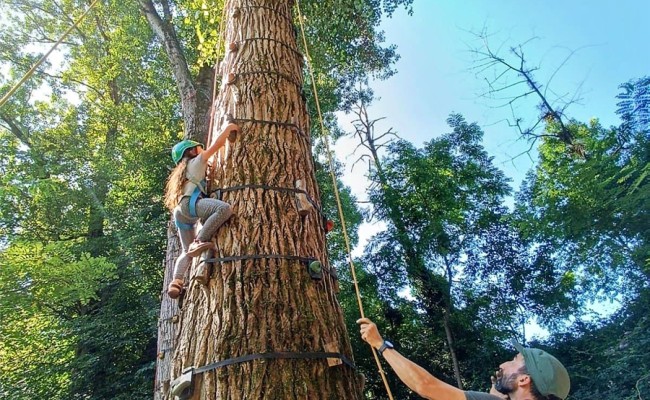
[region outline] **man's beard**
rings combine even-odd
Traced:
[[[495,389],[499,392],[503,394],[507,395],[515,391],[516,386],[515,384],[518,374],[513,374],[506,376],[501,375],[501,373],[497,373],[497,379],[494,385]]]

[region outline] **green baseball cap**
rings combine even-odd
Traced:
[[[569,375],[565,367],[554,356],[540,349],[532,348],[525,348],[514,339],[512,343],[516,350],[523,355],[526,367],[535,385],[541,394],[545,396],[552,395],[556,396],[562,399],[566,399],[570,390],[570,380]]]

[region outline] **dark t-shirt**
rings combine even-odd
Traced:
[[[479,392],[471,391],[467,391],[465,392],[466,398],[468,400],[501,400],[500,398],[492,395],[488,393]]]

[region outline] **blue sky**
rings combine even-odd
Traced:
[[[579,94],[580,102],[567,109],[567,116],[583,121],[596,117],[606,126],[617,124],[615,96],[621,83],[650,74],[650,0],[415,0],[413,16],[401,10],[383,23],[387,43],[396,45],[401,58],[395,67],[399,72],[389,80],[373,82],[372,87],[379,98],[370,109],[371,118],[387,117],[377,128],[379,133],[392,127],[404,138],[418,145],[449,131],[445,121],[451,112],[462,113],[468,121],[477,122],[485,130],[484,146],[495,159],[495,164],[512,179],[512,186],[516,189],[526,173],[534,164],[534,154],[516,157],[530,146],[504,121],[512,115],[508,109],[495,107],[501,103],[479,96],[488,88],[472,69],[477,64],[470,50],[480,45],[473,32],[488,31],[492,48],[515,46],[532,38],[524,48],[530,64],[540,68],[535,77],[545,85],[553,73],[561,66],[549,86],[558,94]],[[347,164],[345,181],[360,200],[366,199],[363,165],[350,172],[353,161],[359,156],[350,156],[350,150],[356,145],[341,139],[336,146],[338,157]],[[360,230],[360,245],[353,253],[357,254],[369,236],[381,229],[381,225],[365,224]],[[530,102],[518,104],[517,115],[530,119],[535,117],[536,98]],[[351,130],[348,117],[342,115],[339,122],[344,129]],[[562,63],[573,50],[574,53],[566,64]]]
[[[450,112],[462,113],[469,122],[478,122],[485,132],[484,144],[489,153],[495,157],[495,164],[513,179],[512,185],[516,190],[527,171],[533,166],[535,154],[516,157],[530,147],[504,119],[512,116],[510,109],[496,108],[501,102],[479,97],[488,88],[472,69],[476,57],[469,51],[480,43],[472,33],[486,29],[490,36],[490,46],[496,49],[503,44],[502,55],[507,56],[507,48],[535,38],[524,47],[529,63],[540,68],[535,77],[544,85],[553,73],[558,70],[549,86],[558,95],[579,95],[580,101],[567,109],[567,116],[583,121],[596,117],[606,126],[618,123],[615,98],[621,83],[650,74],[650,1],[630,0],[609,1],[599,0],[534,1],[530,0],[415,0],[413,17],[401,11],[383,23],[387,43],[396,44],[401,58],[396,66],[398,73],[388,80],[375,82],[371,85],[380,99],[369,109],[372,118],[386,117],[380,132],[392,127],[404,138],[418,145],[449,130],[445,121]],[[359,180],[364,172],[360,164],[345,180],[356,188],[355,193],[361,198],[365,197]],[[340,158],[350,167],[357,156],[349,158],[351,144],[343,139],[336,147]],[[527,103],[519,103],[518,115],[530,119],[536,117],[535,100]],[[344,129],[351,130],[348,118],[341,116],[340,121]],[[573,50],[571,58],[557,70]]]
[[[452,111],[463,114],[468,121],[478,123],[485,132],[484,145],[498,167],[511,178],[513,188],[518,189],[527,171],[534,166],[536,154],[514,157],[531,147],[503,120],[512,116],[511,110],[495,107],[501,103],[480,97],[486,90],[486,85],[472,70],[475,57],[469,52],[479,44],[472,32],[486,30],[491,35],[489,43],[495,49],[502,45],[504,50],[500,54],[505,56],[508,47],[518,45],[534,37],[524,48],[529,63],[540,68],[535,77],[544,85],[559,67],[549,86],[556,94],[579,94],[580,101],[567,109],[567,116],[582,121],[597,117],[604,126],[616,125],[619,121],[615,113],[619,84],[650,74],[650,1],[632,0],[607,1],[601,0],[539,0],[415,0],[413,17],[402,11],[383,23],[387,43],[396,44],[401,58],[396,66],[398,73],[388,80],[375,82],[371,85],[379,99],[369,110],[371,118],[387,117],[377,128],[378,133],[392,127],[404,138],[419,146],[431,139],[449,131],[445,120]],[[349,154],[356,144],[342,138],[335,146],[338,156],[347,166],[344,181],[359,199],[364,200],[367,184],[364,167],[360,164],[350,171],[356,157]],[[364,223],[359,230],[360,241],[353,254],[360,254],[367,239],[384,227],[381,223]],[[536,117],[536,98],[526,103],[520,103],[516,114],[529,120]],[[612,312],[616,305],[598,304],[593,307],[600,313]],[[350,118],[341,114],[339,121],[344,129],[351,131]],[[529,335],[545,335],[534,323],[527,327]],[[572,51],[572,57],[562,64]]]

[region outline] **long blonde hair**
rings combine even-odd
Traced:
[[[189,158],[187,157],[183,157],[177,166],[171,172],[167,180],[164,198],[164,204],[171,212],[176,207],[181,196],[184,185],[187,180],[186,175],[186,171]]]

